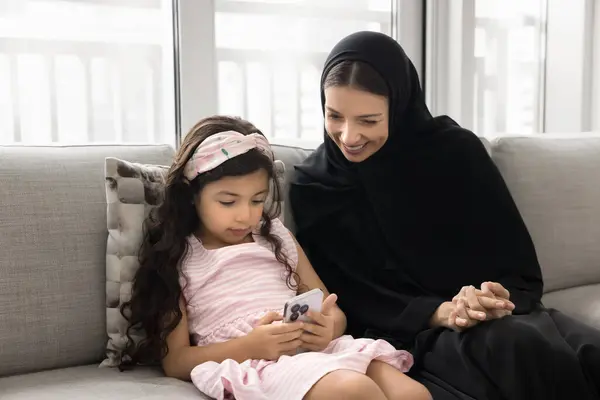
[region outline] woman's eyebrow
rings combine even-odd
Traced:
[[[358,118],[362,118],[377,117],[382,115],[382,113],[372,113],[374,114],[369,114],[359,115]],[[327,110],[333,113],[340,114],[342,114],[329,106],[325,106]]]

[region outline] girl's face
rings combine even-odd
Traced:
[[[247,241],[253,229],[257,227],[260,223],[264,207],[264,203],[269,193],[269,175],[263,168],[253,173],[244,176],[224,178],[206,185],[195,199],[195,205],[198,216],[202,222],[201,231],[197,233],[205,246],[218,247],[243,243]]]
[[[359,162],[364,161],[380,149],[384,145],[388,138],[389,107],[387,98],[350,87],[329,87],[324,90],[325,98],[325,128],[329,136],[336,144],[348,160],[352,162]]]

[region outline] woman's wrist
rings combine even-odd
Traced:
[[[434,328],[439,327],[448,327],[448,321],[451,312],[454,307],[454,303],[448,301],[441,304],[436,310],[432,316],[429,323],[430,327]]]

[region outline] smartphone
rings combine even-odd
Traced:
[[[312,321],[306,315],[309,309],[315,312],[321,312],[324,293],[318,288],[314,289],[294,297],[284,304],[284,309],[283,320],[287,323],[298,321],[308,322]]]

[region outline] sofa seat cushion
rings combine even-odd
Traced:
[[[191,399],[200,400],[209,398],[200,393],[193,384],[165,377],[159,369],[141,368],[125,372],[121,372],[113,368],[100,368],[96,365],[85,366],[54,370],[10,377],[0,378],[1,398],[5,400],[30,400],[97,399],[130,400],[163,399],[176,399],[180,400]]]
[[[556,309],[564,313],[600,330],[600,284],[589,285],[561,290],[548,293],[544,295],[542,301],[546,307]]]

